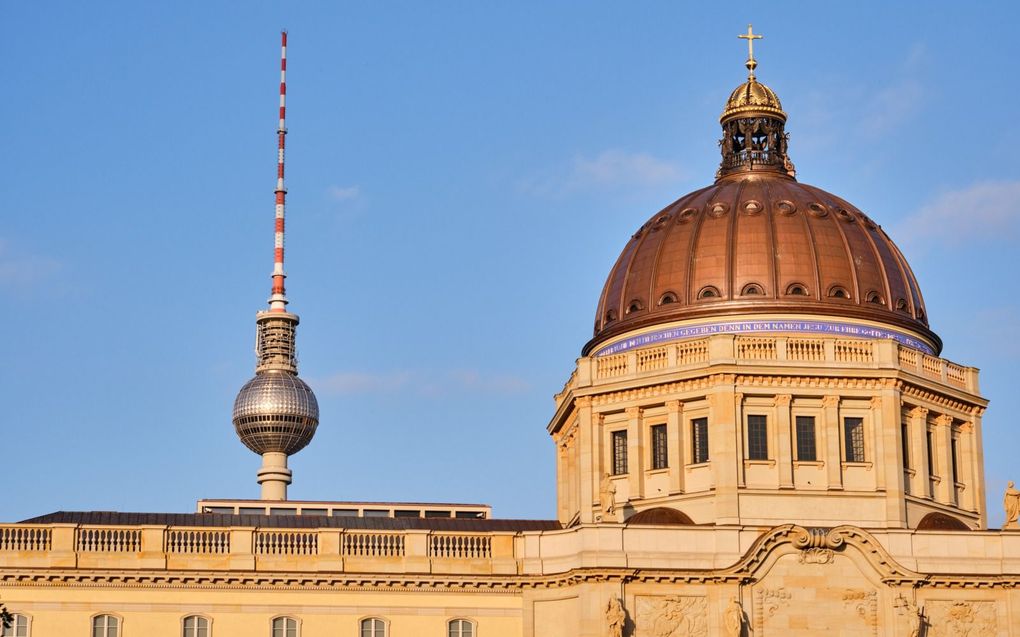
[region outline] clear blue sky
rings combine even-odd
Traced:
[[[718,115],[730,90],[743,80],[745,45],[735,37],[750,21],[766,38],[758,43],[759,78],[778,92],[789,115],[792,155],[802,180],[843,196],[883,224],[908,255],[926,296],[932,326],[946,341],[945,357],[982,368],[983,393],[992,400],[983,428],[992,524],[1001,522],[1000,495],[1006,479],[1020,479],[1016,459],[1020,205],[1015,119],[1020,96],[1015,76],[1017,2],[791,3],[569,2],[238,2],[6,2],[2,8],[5,69],[0,170],[5,177],[0,252],[4,471],[4,521],[65,509],[189,511],[199,497],[257,497],[257,457],[238,443],[229,419],[233,397],[253,372],[254,311],[264,308],[270,285],[279,29],[289,28],[288,293],[300,316],[301,371],[319,396],[323,420],[313,444],[293,458],[292,498],[488,502],[500,517],[554,517],[554,452],[545,430],[557,393],[589,336],[603,279],[632,232],[663,205],[711,181],[717,164]]]

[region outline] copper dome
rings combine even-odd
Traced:
[[[779,171],[765,170],[726,175],[713,185],[686,195],[656,214],[633,235],[608,276],[598,306],[594,334],[584,352],[613,337],[638,328],[680,320],[731,315],[793,313],[862,319],[904,328],[922,336],[940,351],[942,343],[928,327],[921,291],[904,257],[885,232],[866,215],[844,200],[818,188],[798,182]]]

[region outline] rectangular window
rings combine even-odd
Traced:
[[[748,458],[752,460],[768,460],[767,427],[767,417],[763,415],[747,415],[747,448]]]
[[[797,461],[817,461],[815,418],[811,416],[797,416],[795,421],[796,429]]]
[[[614,475],[619,475],[628,473],[627,451],[627,430],[617,431],[611,433],[612,447],[612,466]]]
[[[691,421],[692,439],[692,464],[706,463],[709,459],[708,436],[708,418],[698,418]]]
[[[934,436],[932,431],[928,430],[926,434],[927,466],[928,476],[931,477],[935,475],[934,448]]]
[[[956,438],[951,438],[951,445],[952,479],[954,483],[959,481],[958,466],[958,460],[957,456],[958,452],[958,442]]]
[[[651,466],[653,470],[668,468],[668,455],[667,426],[663,424],[651,426]]]
[[[858,417],[848,417],[844,419],[845,439],[845,458],[846,462],[865,462],[864,426],[863,419]]]
[[[902,465],[904,470],[910,469],[910,454],[909,450],[910,446],[908,426],[906,422],[901,422],[901,434],[902,456]]]

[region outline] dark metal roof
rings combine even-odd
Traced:
[[[237,515],[202,513],[145,513],[94,511],[79,512],[59,511],[21,521],[20,524],[69,524],[130,526],[141,525],[213,527],[308,528],[331,528],[377,530],[425,530],[471,532],[505,532],[558,530],[563,527],[555,520],[474,519],[460,518],[400,518],[378,517],[346,517],[266,515]]]

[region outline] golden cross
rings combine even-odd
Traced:
[[[747,34],[738,35],[738,38],[747,40],[748,46],[748,58],[746,65],[749,70],[749,77],[753,79],[754,77],[754,70],[757,65],[753,55],[753,41],[757,39],[762,39],[764,36],[757,34],[753,34],[752,26],[750,23],[748,26]]]

